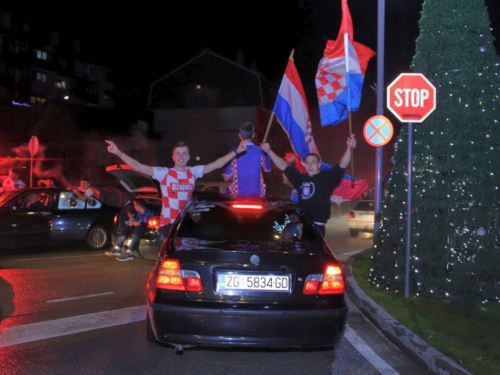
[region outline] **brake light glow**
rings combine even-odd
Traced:
[[[355,216],[353,212],[350,212],[348,218],[353,219],[355,218]]]
[[[167,259],[162,261],[161,265],[158,271],[158,274],[156,278],[156,287],[160,289],[194,292],[199,292],[203,290],[203,285],[201,281],[201,278],[198,272],[190,270],[181,270],[178,259]]]
[[[160,217],[158,216],[152,216],[148,221],[147,228],[150,229],[159,229],[160,227]]]
[[[324,274],[316,274],[308,275],[304,284],[303,293],[307,295],[326,294],[340,294],[344,293],[345,287],[342,272],[342,270],[339,265],[333,264],[327,266]]]
[[[234,203],[233,205],[232,203],[232,208],[236,209],[249,210],[262,210],[263,208],[264,207],[260,204],[256,204],[240,203]]]

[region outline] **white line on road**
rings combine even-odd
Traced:
[[[42,260],[64,259],[69,258],[94,257],[102,257],[102,254],[96,254],[94,255],[83,255],[73,256],[55,257],[51,257],[33,258],[21,259],[17,259],[15,260],[21,262],[25,261]]]
[[[65,318],[13,327],[6,328],[0,331],[0,348],[15,345],[51,338],[104,328],[141,321],[146,319],[146,305],[132,307]]]
[[[382,375],[399,375],[399,373],[380,357],[376,353],[355,333],[353,329],[346,325],[344,333],[344,336],[366,360],[372,364]]]
[[[110,292],[106,292],[95,294],[86,295],[82,296],[74,297],[63,298],[50,300],[47,300],[46,303],[53,303],[69,301],[74,300],[89,298],[98,297],[106,295],[114,294],[114,292],[112,291]]]

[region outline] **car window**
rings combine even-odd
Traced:
[[[57,207],[61,210],[86,209],[97,209],[102,206],[101,202],[94,198],[91,198],[88,202],[80,200],[72,191],[63,191],[59,193],[58,203]]]
[[[355,206],[353,210],[360,211],[374,211],[374,202],[372,201],[359,201]]]
[[[254,211],[248,210],[236,210],[228,203],[196,203],[185,210],[183,216],[175,234],[178,239],[188,239],[194,243],[201,241],[219,241],[218,247],[235,250],[247,248],[244,243],[248,242],[254,245],[261,243],[261,250],[269,251],[278,249],[280,244],[300,243],[304,245],[313,244],[317,245],[321,243],[321,238],[314,225],[304,214],[296,210],[294,206],[286,205],[285,207],[275,206],[264,207],[263,209]]]

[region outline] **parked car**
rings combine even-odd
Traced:
[[[174,346],[177,352],[182,352],[185,347],[198,346],[281,348],[297,348],[334,347],[343,333],[348,309],[344,293],[344,277],[341,266],[315,226],[296,203],[289,200],[266,198],[244,199],[215,194],[194,194],[181,212],[168,236],[160,248],[160,253],[147,281],[147,339],[151,342],[158,342]]]
[[[374,231],[375,212],[374,211],[375,204],[374,200],[359,200],[354,206],[349,214],[348,219],[348,226],[351,236],[357,236],[361,232],[373,233]]]
[[[59,188],[31,188],[18,191],[8,191],[0,194],[0,248],[22,248],[60,242],[73,241],[83,241],[90,250],[101,250],[110,244],[111,233],[114,227],[114,217],[120,211],[120,207],[113,207],[105,204],[95,197],[90,201],[82,201],[71,191]],[[41,203],[40,207],[34,208],[29,201],[38,198]]]
[[[139,244],[137,253],[133,255],[141,258],[155,260],[158,255],[158,250],[162,240],[159,231],[159,217],[161,210],[161,195],[159,183],[151,177],[139,172],[134,171],[131,167],[125,164],[107,166],[106,171],[114,176],[119,180],[121,185],[131,194],[131,200],[137,198],[141,198],[145,199],[147,207],[153,210],[158,215],[153,217],[149,220],[146,233],[142,236]],[[197,180],[195,184],[194,191],[196,194],[200,192],[209,193],[224,193],[229,183],[222,181],[209,181]],[[115,219],[115,226],[112,232],[112,245],[115,246],[120,234],[120,229],[118,224],[119,218],[119,214]],[[132,237],[129,237],[123,245],[126,247],[130,246]]]

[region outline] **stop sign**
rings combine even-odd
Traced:
[[[402,122],[421,123],[436,109],[436,89],[430,81],[421,73],[402,73],[388,86],[387,93],[387,106],[396,117]]]

